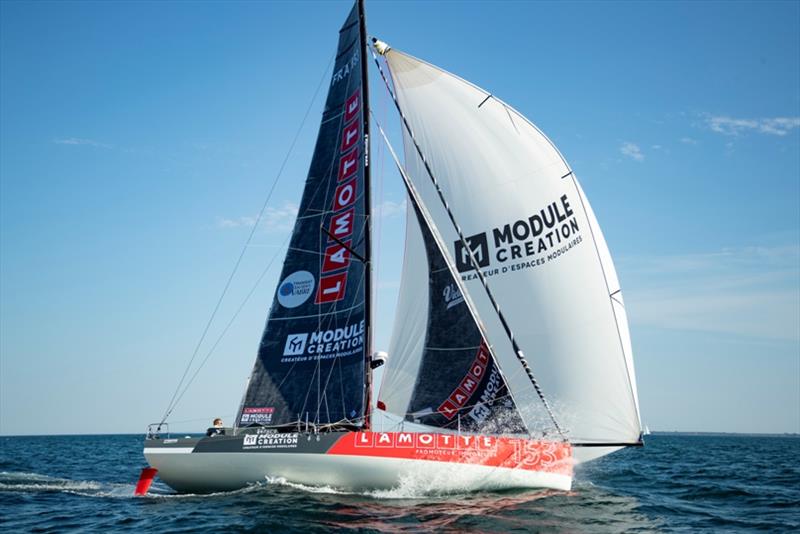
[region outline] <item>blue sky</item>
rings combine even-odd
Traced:
[[[350,2],[269,3],[7,2],[0,3],[0,434],[111,432],[138,432],[162,414],[285,155],[329,63]],[[486,88],[521,111],[553,139],[577,173],[599,219],[616,262],[630,317],[643,418],[652,430],[800,432],[800,3],[796,2],[507,2],[371,2],[367,5],[369,33]],[[272,257],[279,256],[174,413],[179,428],[199,428],[217,414],[232,419],[255,355],[310,158],[324,95],[316,100],[210,336],[214,341]],[[402,186],[381,144],[373,145],[378,279],[376,348],[387,348],[398,287],[404,227]],[[398,131],[386,94],[373,71],[372,110]]]

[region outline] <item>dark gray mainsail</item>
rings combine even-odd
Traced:
[[[367,92],[365,70],[365,28],[360,1],[351,11],[341,30],[332,77],[318,136],[297,218],[277,289],[262,338],[254,368],[237,419],[238,426],[295,424],[307,420],[317,425],[338,424],[364,426],[369,378],[368,362],[370,330],[369,298],[370,292],[370,244]]]

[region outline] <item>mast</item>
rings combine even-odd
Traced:
[[[357,0],[360,31],[360,43],[363,110],[362,114],[364,142],[364,164],[365,234],[366,269],[365,288],[365,314],[366,320],[365,343],[365,383],[364,387],[365,395],[364,429],[370,429],[372,376],[371,361],[373,352],[372,289],[371,206],[370,138],[369,99],[368,80],[366,18],[364,6],[364,0]]]

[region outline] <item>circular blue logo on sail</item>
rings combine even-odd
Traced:
[[[302,304],[307,301],[313,292],[315,285],[315,279],[313,274],[307,271],[296,271],[285,278],[278,287],[277,297],[280,304],[286,308],[294,308]]]
[[[280,286],[280,295],[285,297],[290,295],[292,294],[294,289],[294,285],[290,282],[286,282]]]

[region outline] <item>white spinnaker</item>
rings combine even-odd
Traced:
[[[484,91],[444,71],[392,49],[386,54],[400,107],[465,237],[486,233],[487,246],[483,256],[490,257],[488,283],[559,422],[573,442],[636,442],[641,432],[627,324],[616,277],[604,239],[574,175],[550,141],[521,115]],[[477,278],[465,282],[521,414],[530,431],[553,428],[542,414],[541,403],[515,354],[493,307]],[[536,238],[496,244],[493,230],[525,220],[555,202],[564,215],[564,194],[572,214],[579,231],[569,228],[570,235],[559,243],[555,239],[545,252],[538,252],[539,237],[546,239],[547,230]],[[404,131],[405,157],[408,172],[448,249],[449,261],[454,261],[458,237],[408,134]],[[525,241],[534,241],[535,254],[501,262],[498,253],[501,247],[509,257],[512,243],[525,251]],[[511,268],[538,259],[544,263],[521,269]],[[404,290],[414,293],[410,277],[404,276]],[[381,398],[390,392],[387,384]]]
[[[423,353],[427,330],[429,289],[428,278],[428,262],[422,233],[411,202],[407,202],[406,215],[406,236],[402,275],[394,325],[390,342],[388,356],[378,399],[384,403],[387,411],[403,416],[407,411],[414,388]]]

